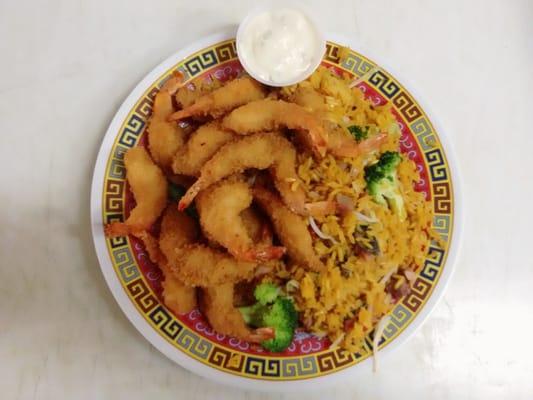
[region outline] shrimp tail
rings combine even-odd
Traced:
[[[255,261],[260,262],[264,262],[272,260],[277,260],[281,258],[286,253],[286,248],[282,246],[270,246],[268,247],[251,249],[243,251],[237,252],[234,256],[238,259],[251,262]]]
[[[131,233],[130,227],[125,223],[123,222],[113,222],[108,224],[107,224],[104,229],[105,235],[110,238],[114,237],[125,236]]]
[[[183,82],[183,75],[182,73],[178,71],[174,71],[172,75],[165,83],[162,87],[161,90],[163,90],[167,91],[171,95],[176,93],[177,91],[181,86]]]
[[[344,143],[340,146],[330,148],[331,153],[336,156],[341,157],[355,157],[378,149],[380,145],[386,141],[388,136],[386,133],[381,133],[375,136],[358,143],[351,139],[349,143]]]
[[[200,191],[202,188],[202,183],[201,179],[199,179],[192,185],[191,185],[185,194],[181,199],[178,204],[178,210],[180,211],[184,211],[192,202],[196,196]]]
[[[253,343],[260,343],[266,340],[272,339],[275,337],[275,333],[274,328],[268,327],[261,327],[263,328],[258,328],[254,330],[250,333],[247,340]]]
[[[174,121],[178,121],[192,116],[197,115],[203,111],[205,105],[196,103],[194,104],[181,110],[175,112],[168,117],[167,121],[171,122]]]

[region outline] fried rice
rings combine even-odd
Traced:
[[[365,126],[371,132],[388,132],[388,138],[378,151],[351,158],[335,158],[329,155],[319,161],[310,155],[300,154],[298,174],[309,197],[315,201],[335,200],[347,206],[347,212],[308,219],[309,227],[314,234],[314,249],[328,267],[321,273],[310,272],[297,265],[290,271],[278,271],[278,277],[287,281],[287,290],[295,300],[305,327],[318,335],[327,335],[332,343],[353,352],[360,350],[365,337],[392,308],[401,297],[409,292],[409,284],[423,264],[430,241],[436,237],[431,231],[432,209],[424,194],[414,190],[414,184],[420,180],[415,163],[403,155],[397,174],[408,217],[403,221],[387,207],[375,202],[365,190],[364,167],[376,162],[384,151],[399,151],[400,130],[389,105],[376,106],[366,99],[362,90],[348,88],[351,79],[347,76],[339,77],[321,66],[308,80],[297,85],[310,86],[324,95],[327,106],[327,120],[347,129],[351,125]],[[287,96],[296,89],[296,85],[282,89]]]

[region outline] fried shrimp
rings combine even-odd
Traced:
[[[181,174],[191,176],[198,176],[201,167],[215,154],[218,149],[235,138],[236,134],[221,129],[218,123],[213,122],[201,126],[192,134],[185,145],[175,153],[172,164],[172,169],[175,174]]]
[[[169,168],[172,162],[173,157],[176,151],[183,146],[186,134],[185,130],[173,122],[167,122],[167,119],[174,111],[172,103],[172,96],[181,82],[181,76],[172,76],[163,86],[155,97],[152,115],[147,129],[148,135],[148,144],[150,152],[155,162],[161,167],[165,169]]]
[[[338,157],[355,157],[378,149],[387,139],[387,134],[381,133],[360,142],[358,142],[342,128],[332,123],[326,119],[327,107],[323,97],[320,93],[313,89],[308,87],[300,87],[291,95],[290,100],[297,104],[314,113],[321,120],[327,136],[327,144],[328,152]],[[305,144],[307,138],[302,138]]]
[[[175,121],[194,116],[207,116],[218,117],[240,106],[265,97],[266,93],[264,86],[250,77],[243,77],[234,80],[221,87],[211,92],[196,99],[193,104],[172,114],[168,119],[170,121]]]
[[[193,242],[197,239],[198,231],[196,224],[187,214],[179,212],[175,204],[167,207],[162,220],[159,244],[162,255],[159,265],[163,274],[164,278],[162,285],[164,302],[169,309],[176,313],[186,313],[197,307],[196,288],[184,285],[182,281],[172,272],[167,260],[167,256],[172,254],[176,249]]]
[[[313,150],[317,155],[324,156],[327,145],[327,137],[320,120],[314,115],[299,105],[279,100],[264,99],[251,102],[232,111],[229,115],[225,117],[222,123],[223,128],[231,130],[239,134],[247,134],[265,131],[271,131],[279,129],[283,127],[299,130],[305,133],[308,137],[307,143],[311,144]]]
[[[249,208],[252,202],[252,193],[249,185],[241,180],[230,178],[213,185],[209,190],[201,191],[196,199],[196,205],[199,213],[200,221],[203,231],[209,239],[218,243],[227,249],[236,259],[246,261],[264,261],[281,258],[286,250],[282,247],[255,245],[240,213]]]
[[[199,232],[196,222],[186,214],[178,211],[176,205],[170,205],[162,222],[160,242],[160,248],[166,259],[169,269],[175,278],[187,286],[195,286],[206,287],[252,279],[256,274],[257,263],[239,261],[226,253],[196,242]]]
[[[254,187],[253,192],[254,199],[270,218],[281,243],[287,248],[287,253],[294,261],[311,270],[317,272],[323,271],[325,267],[313,249],[312,239],[305,222],[301,216],[297,215],[287,208],[278,196],[264,188],[260,187]]]
[[[148,153],[143,147],[136,147],[127,151],[124,157],[124,161],[126,169],[126,177],[132,191],[137,204],[125,222],[112,222],[105,227],[105,232],[107,236],[121,236],[133,233],[147,230],[156,220],[161,214],[166,205],[167,197],[167,188],[168,184],[163,173],[159,167],[153,162]]]
[[[230,283],[206,288],[202,290],[200,301],[200,308],[206,316],[213,329],[220,333],[235,337],[253,343],[259,343],[274,337],[274,332],[272,328],[260,328],[252,331],[246,324],[240,312],[234,305],[234,284]]]
[[[243,280],[249,280],[253,278],[258,264],[253,262],[238,261],[230,255],[201,244],[193,244],[176,249],[173,253],[169,255],[169,263],[174,274],[186,284],[192,286],[209,287],[231,282],[233,283]]]
[[[199,178],[188,190],[179,203],[180,210],[185,209],[193,200],[199,192],[224,178],[251,168],[262,169],[269,169],[276,187],[280,193],[286,205],[295,212],[304,215],[308,213],[305,207],[305,193],[299,177],[296,172],[296,151],[290,142],[279,134],[271,133],[260,133],[244,137],[224,145],[201,169]]]
[[[374,151],[379,149],[380,146],[387,141],[388,134],[384,133],[380,133],[358,143],[351,137],[348,134],[337,129],[329,132],[329,150],[334,156],[341,157],[354,157]]]

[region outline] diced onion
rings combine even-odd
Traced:
[[[333,349],[339,346],[342,341],[344,338],[345,334],[343,333],[337,337],[331,344],[329,347],[329,349]]]
[[[259,276],[267,274],[271,272],[272,271],[272,267],[268,265],[260,265],[255,271],[255,276]]]
[[[404,274],[407,279],[410,283],[414,282],[416,280],[417,274],[413,271],[408,269],[404,271]]]
[[[377,221],[376,219],[372,218],[369,217],[364,214],[363,214],[359,212],[355,212],[356,215],[358,219],[364,222],[371,223],[376,223]]]
[[[395,267],[391,268],[382,278],[379,283],[382,284],[386,284],[393,274],[397,272],[398,268],[396,265]]]
[[[372,345],[373,361],[373,372],[377,372],[378,365],[377,356],[378,346],[386,326],[390,320],[390,316],[386,315],[380,319],[375,329]]]
[[[322,232],[316,224],[316,223],[313,217],[311,216],[309,216],[309,221],[310,225],[313,230],[317,235],[319,237],[324,240],[329,240],[333,242],[333,243],[337,243],[337,242],[333,237]]]
[[[350,82],[349,87],[352,88],[353,88],[376,72],[380,70],[379,69],[377,66],[372,68],[361,76],[357,78]]]
[[[285,288],[286,292],[289,293],[293,291],[294,289],[298,289],[299,287],[300,286],[298,281],[294,279],[291,279],[286,283]]]

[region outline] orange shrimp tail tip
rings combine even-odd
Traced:
[[[180,211],[184,211],[192,202],[200,190],[202,188],[201,187],[198,180],[193,185],[189,187],[189,188],[185,194],[181,199],[178,204],[178,210]]]
[[[121,222],[113,222],[109,224],[107,224],[104,228],[105,237],[106,236],[111,238],[114,237],[125,236],[129,234],[130,233],[130,229],[129,228],[125,223]]]
[[[178,71],[174,71],[174,72],[170,78],[165,82],[161,89],[161,90],[165,90],[172,94],[173,94],[178,90],[181,85],[183,81],[183,75],[182,73]]]
[[[185,118],[190,117],[192,114],[193,116],[192,110],[189,108],[186,109],[180,110],[170,115],[167,119],[168,122],[178,121]]]
[[[179,110],[175,112],[168,117],[167,121],[171,122],[174,121],[178,121],[195,115],[202,114],[202,112],[204,108],[202,104],[194,104],[190,106],[181,110]]]
[[[183,211],[187,208],[189,204],[182,199],[178,204],[178,210],[182,212]]]
[[[262,250],[259,250],[256,254],[256,260],[259,261],[279,260],[286,252],[286,248],[282,246],[273,246]]]
[[[281,246],[270,246],[270,247],[259,249],[253,249],[242,252],[235,254],[235,257],[243,261],[258,262],[264,262],[272,260],[277,260],[281,258],[286,253],[286,248]]]
[[[273,339],[275,336],[275,332],[273,328],[267,327],[262,327],[264,328],[259,328],[253,331],[248,339],[251,342],[256,343],[260,343],[266,340]]]

